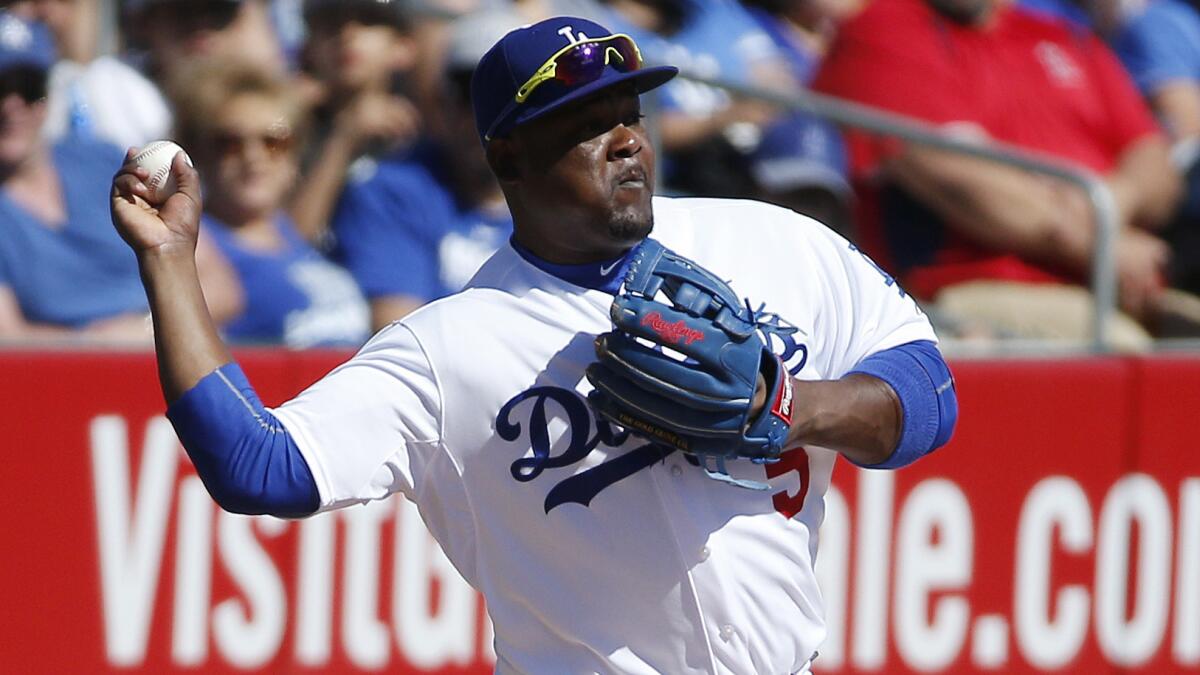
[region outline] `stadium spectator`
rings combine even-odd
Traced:
[[[867,0],[741,0],[762,30],[768,35],[789,64],[794,78],[798,81],[806,84],[810,82],[840,23],[857,13]]]
[[[20,0],[6,4],[11,12],[28,20],[38,20],[50,29],[60,57],[50,70],[48,83],[47,116],[42,133],[53,140],[64,137],[91,138],[115,144],[119,147],[140,146],[150,141],[166,137],[170,129],[170,114],[168,104],[155,85],[133,67],[113,56],[97,54],[99,0]]]
[[[476,133],[469,95],[470,77],[484,50],[523,20],[509,12],[497,11],[463,17],[452,26],[441,87],[441,115],[429,120],[427,141],[411,152],[399,152],[358,164],[337,207],[333,222],[339,257],[349,267],[371,301],[373,325],[378,329],[428,301],[458,291],[484,262],[511,234],[512,222],[500,189],[490,170]]]
[[[39,135],[47,113],[46,96],[47,73],[56,56],[49,32],[42,24],[27,22],[7,12],[0,12],[0,337],[37,340],[60,337],[146,343],[150,337],[145,294],[141,290],[136,262],[112,229],[106,199],[114,170],[123,162],[119,148],[72,137],[51,145]],[[236,285],[228,269],[222,267],[207,248],[198,250],[201,271],[213,293],[209,295],[210,309],[223,318],[237,309]]]
[[[408,77],[408,88],[413,101],[421,112],[423,120],[441,114],[437,107],[441,95],[443,68],[450,27],[457,19],[469,14],[494,9],[512,9],[512,0],[407,0],[406,12],[411,24],[411,35],[417,56]]]
[[[287,81],[252,64],[212,60],[180,74],[180,84],[174,88],[179,139],[188,148],[207,182],[203,227],[234,266],[245,293],[245,310],[222,326],[225,335],[237,343],[284,344],[296,348],[320,345],[361,345],[368,335],[367,306],[349,273],[324,258],[298,234],[283,206],[298,174],[296,146],[303,134],[306,111]]]
[[[843,139],[832,124],[811,114],[799,112],[789,115],[765,130],[763,139],[749,157],[750,174],[755,188],[754,197],[784,206],[816,219],[849,239],[855,238],[852,215],[853,194],[847,179],[847,161]]]
[[[991,138],[1072,161],[1104,175],[1113,192],[1122,225],[1116,248],[1122,313],[1112,328],[1116,339],[1129,348],[1144,346],[1166,307],[1163,274],[1169,250],[1152,232],[1170,218],[1181,193],[1181,179],[1169,161],[1169,145],[1117,60],[1101,41],[1063,23],[998,0],[877,0],[841,27],[814,85],[822,91],[932,122],[968,138]],[[1096,225],[1082,191],[1064,183],[989,162],[851,134],[851,161],[861,207],[858,222],[866,246],[890,269],[897,270],[910,291],[945,310],[1021,336],[1083,339],[1089,334],[1090,294],[1084,286],[1089,270]]]
[[[304,13],[308,31],[304,60],[314,86],[315,124],[310,145],[302,157],[304,173],[289,210],[303,236],[324,246],[330,215],[356,159],[389,154],[412,145],[420,129],[420,113],[407,95],[406,75],[412,69],[418,57],[404,0],[305,0]]]
[[[282,48],[272,25],[266,0],[132,0],[125,4],[127,34],[135,44],[146,50],[146,72],[159,84],[173,81],[178,70],[187,68],[197,61],[207,58],[238,59],[275,72],[283,72],[286,62]]]
[[[1172,140],[1174,162],[1187,178],[1184,204],[1165,236],[1171,244],[1174,255],[1172,262],[1172,282],[1200,294],[1200,11],[1180,0],[1153,0],[1143,3],[1119,3],[1112,0],[1092,0],[1088,5],[1093,14],[1094,24],[1108,39],[1131,74]]]

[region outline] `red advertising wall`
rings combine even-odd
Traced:
[[[1200,359],[1149,357],[956,363],[962,418],[952,443],[912,468],[897,472],[871,472],[840,465],[829,498],[819,566],[831,634],[816,665],[819,673],[999,672],[1146,673],[1198,672],[1200,660]],[[412,507],[399,498],[299,522],[223,514],[210,502],[164,418],[150,354],[29,353],[0,353],[0,428],[4,434],[0,502],[5,548],[0,560],[0,672],[202,671],[339,672],[388,668],[389,672],[490,673],[490,632],[479,597],[461,581],[429,538]],[[274,404],[297,392],[346,355],[314,352],[247,352],[238,356],[265,401]]]

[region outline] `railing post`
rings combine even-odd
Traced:
[[[1094,209],[1097,226],[1092,261],[1091,280],[1094,305],[1093,310],[1093,351],[1100,353],[1111,351],[1110,330],[1117,306],[1116,244],[1120,225],[1113,196],[1109,188],[1102,180],[1090,178],[1084,186]]]

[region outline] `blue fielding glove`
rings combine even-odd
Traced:
[[[585,373],[594,388],[587,398],[593,409],[604,418],[652,442],[681,450],[696,459],[713,477],[745,487],[765,489],[766,485],[731,479],[725,470],[725,460],[743,458],[762,463],[775,461],[784,448],[791,420],[792,383],[782,361],[769,350],[765,333],[794,331],[771,315],[758,314],[740,301],[729,285],[695,263],[648,239],[634,252],[621,293],[616,296],[610,310],[615,329],[596,338],[597,362],[590,365]],[[752,417],[750,411],[759,376],[767,385],[768,396],[762,410]],[[716,471],[709,468],[709,459],[716,462]]]

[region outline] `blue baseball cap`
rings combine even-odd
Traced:
[[[641,94],[667,82],[679,72],[672,66],[641,67],[641,62],[630,64],[629,47],[634,55],[638,51],[631,38],[613,33],[597,23],[579,17],[558,16],[508,32],[480,59],[470,84],[478,134],[485,144],[492,138],[505,136],[513,129],[596,92],[624,82],[632,82]],[[581,62],[595,65],[584,78],[571,82],[558,78],[548,78],[530,87],[534,74],[545,75],[549,62],[572,51],[575,46]]]
[[[749,157],[750,166],[753,177],[760,186],[772,192],[782,192],[802,188],[824,188],[841,198],[846,199],[851,195],[851,188],[846,178],[848,165],[844,141],[836,128],[826,120],[806,112],[798,111],[779,120],[766,130],[759,144]]]
[[[40,23],[27,21],[7,11],[0,11],[0,70],[21,66],[30,66],[47,72],[57,59],[57,54],[49,30]]]

